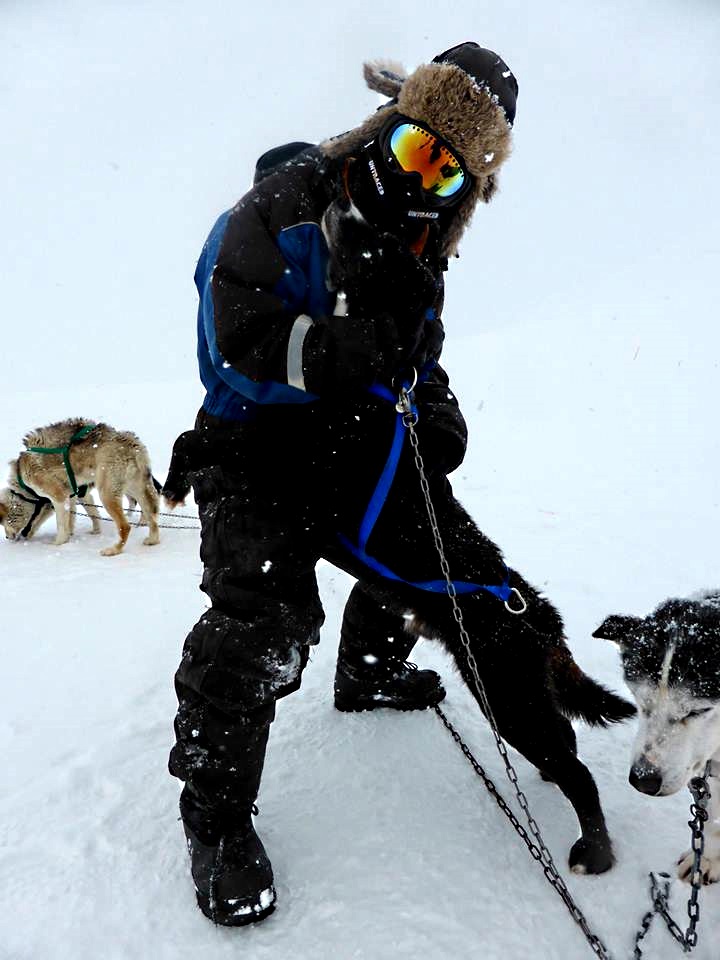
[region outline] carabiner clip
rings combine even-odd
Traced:
[[[407,427],[414,426],[418,420],[417,412],[413,409],[412,400],[412,394],[417,382],[417,371],[413,366],[412,371],[412,382],[408,385],[402,384],[398,391],[398,399],[395,405],[396,411],[403,415],[403,424]],[[394,377],[393,379],[393,386],[397,389]]]

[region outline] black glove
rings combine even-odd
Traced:
[[[324,220],[329,249],[328,280],[330,287],[344,294],[345,314],[316,319],[305,340],[303,362],[307,389],[320,394],[366,387],[378,378],[387,380],[430,355],[423,338],[427,332],[438,351],[442,340],[442,326],[439,321],[428,321],[427,316],[437,297],[437,283],[431,272],[400,239],[389,233],[379,233],[363,220],[356,217],[348,206],[336,200],[327,210]]]
[[[303,353],[306,389],[321,395],[331,392],[345,392],[369,386],[379,377],[388,378],[404,365],[406,351],[394,320],[387,313],[375,319],[348,313],[348,316],[332,316],[316,320],[306,338]]]
[[[415,400],[419,416],[417,428],[421,451],[429,474],[448,474],[458,467],[464,458],[467,444],[467,426],[456,399],[450,390],[446,373],[437,365],[432,371],[428,379],[419,383],[415,389]]]
[[[334,204],[325,217],[330,229],[329,281],[332,287],[346,294],[349,315],[379,320],[387,315],[393,320],[400,340],[409,355],[415,350],[422,336],[427,312],[434,304],[437,294],[437,282],[432,273],[408,247],[405,243],[393,234],[378,232],[367,223]]]

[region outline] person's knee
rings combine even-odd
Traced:
[[[189,690],[225,713],[255,710],[298,687],[307,658],[307,646],[318,638],[313,617],[283,619],[279,611],[277,617],[250,617],[241,621],[213,607],[203,615],[187,638],[181,662],[176,675],[176,683],[180,688]]]

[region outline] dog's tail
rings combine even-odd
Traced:
[[[636,714],[635,706],[611,691],[584,673],[574,660],[568,647],[562,646],[552,650],[549,666],[550,681],[558,707],[571,719],[579,718],[589,724],[603,726],[630,718]]]
[[[166,479],[161,492],[167,506],[172,510],[177,506],[182,506],[191,489],[189,474],[193,460],[192,452],[195,442],[196,432],[192,430],[179,435],[173,446],[170,465]]]

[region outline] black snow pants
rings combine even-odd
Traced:
[[[267,740],[277,700],[298,689],[311,645],[317,643],[324,617],[315,576],[316,563],[322,557],[358,578],[345,609],[340,656],[349,657],[365,652],[405,659],[416,639],[406,631],[408,611],[415,613],[425,635],[443,636],[456,630],[448,597],[414,585],[443,579],[416,468],[407,438],[391,485],[365,547],[366,558],[359,558],[346,543],[357,543],[360,525],[384,467],[396,427],[395,411],[370,403],[348,415],[332,417],[325,410],[290,412],[273,423],[222,429],[200,414],[187,460],[201,520],[202,589],[213,603],[189,633],[175,680],[179,706],[175,723],[176,743],[170,755],[170,773],[188,783],[207,806],[221,813],[247,810],[257,796]],[[445,475],[430,475],[430,488],[454,579],[499,586],[507,571],[499,551],[480,531],[453,496]],[[466,621],[483,621],[488,610],[502,602],[480,590],[462,598]],[[417,425],[422,450],[422,424]]]

